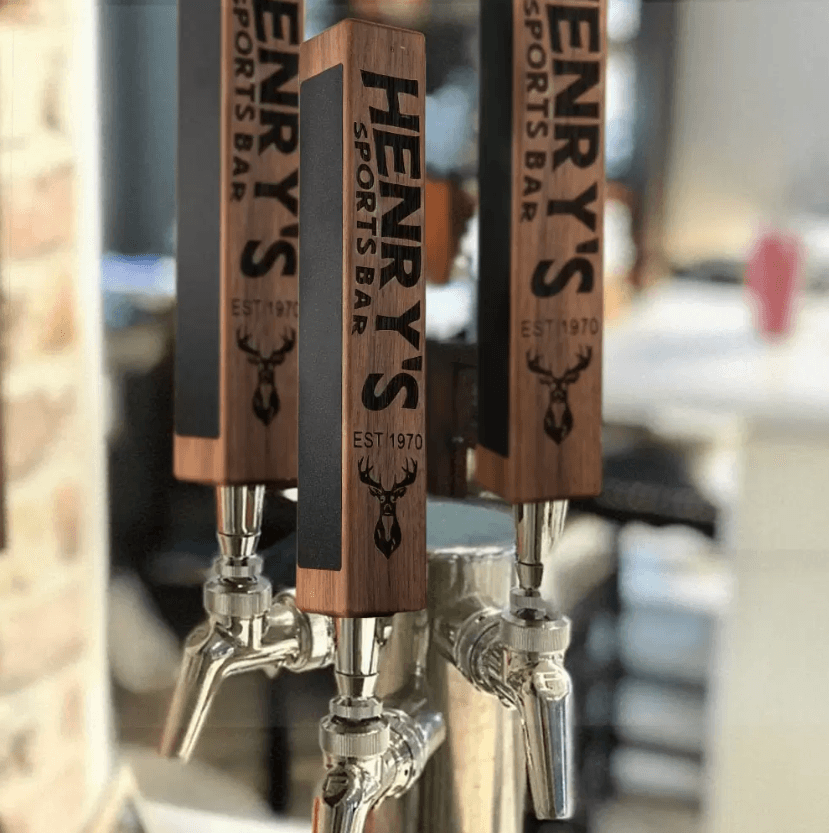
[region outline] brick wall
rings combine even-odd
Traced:
[[[0,0],[0,238],[3,453],[6,482],[7,547],[0,555],[0,833],[74,833],[81,828],[104,784],[107,736],[106,673],[103,644],[105,561],[103,430],[96,264],[91,256],[95,217],[80,209],[83,195],[90,193],[89,171],[94,169],[94,124],[95,112],[80,92],[94,90],[93,65],[85,56],[94,33],[94,0]]]

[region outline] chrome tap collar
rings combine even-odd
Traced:
[[[377,698],[355,699],[341,696],[337,696],[330,701],[329,708],[331,715],[346,721],[362,721],[380,717],[383,712],[382,704]]]
[[[260,537],[264,502],[265,486],[260,484],[219,486],[216,491],[217,536],[222,557],[228,559],[244,559],[254,555]]]
[[[525,590],[538,590],[542,584],[544,565],[550,563],[550,556],[563,531],[568,505],[566,500],[538,503],[517,504],[514,508],[514,513],[516,532],[516,565],[519,584]]]
[[[263,568],[263,560],[258,554],[242,559],[229,559],[223,556],[218,557],[214,562],[213,569],[216,576],[231,582],[235,581],[242,583],[246,581],[255,580],[261,575]]]
[[[335,672],[339,694],[353,700],[366,700],[374,697],[379,665],[379,652],[386,639],[386,622],[382,619],[373,617],[345,618],[336,619],[336,645]]]
[[[538,611],[552,619],[549,603],[535,590],[528,590],[524,588],[512,588],[510,591],[510,610],[516,614],[523,611]],[[533,618],[542,618],[540,615]]]
[[[205,610],[210,616],[249,619],[265,615],[273,603],[270,583],[262,575],[263,561],[255,552],[260,535],[265,491],[264,484],[263,485],[221,486],[216,488],[217,532],[220,554],[213,564],[213,573],[204,586],[203,599]]]

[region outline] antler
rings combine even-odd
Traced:
[[[413,459],[407,461],[403,468],[404,477],[402,481],[398,482],[396,479],[391,491],[393,491],[399,488],[405,488],[415,482],[417,474],[417,461]],[[408,466],[411,465],[411,470]]]
[[[295,345],[296,337],[295,330],[292,329],[284,331],[283,336],[283,343],[282,347],[273,351],[270,358],[271,361],[282,357],[293,349]]]
[[[551,370],[543,367],[540,363],[540,355],[537,354],[531,358],[531,352],[528,350],[526,355],[528,368],[532,371],[542,376],[547,380],[551,380],[555,377]]]
[[[578,361],[572,368],[568,368],[563,377],[563,381],[572,384],[577,380],[580,374],[590,363],[592,355],[592,348],[588,346],[582,348],[577,355]]]
[[[358,468],[360,481],[370,486],[373,486],[382,490],[382,486],[380,482],[374,479],[369,475],[373,468],[366,463],[365,469],[363,465],[365,458],[361,458],[358,462]]]
[[[242,335],[242,328],[238,328],[236,333],[237,337],[237,346],[243,351],[259,359],[262,358],[258,349],[251,346],[250,343],[251,336],[248,334]]]

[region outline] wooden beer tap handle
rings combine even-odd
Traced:
[[[179,0],[177,307],[174,466],[178,479],[221,485],[263,483],[294,485],[297,477],[298,202],[299,129],[298,98],[299,45],[303,34],[303,0],[235,0]]]
[[[480,245],[479,358],[479,433],[476,465],[479,484],[516,504],[598,495],[601,489],[601,393],[603,290],[602,286],[604,175],[604,98],[606,51],[606,0],[486,0],[481,4]]]
[[[302,45],[300,63],[301,89],[301,257],[300,302],[303,343],[299,353],[299,407],[300,411],[297,602],[302,610],[344,617],[367,617],[421,609],[426,606],[425,510],[426,505],[425,402],[425,288],[423,240],[425,53],[422,34],[347,19]]]

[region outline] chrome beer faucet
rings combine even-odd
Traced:
[[[517,563],[519,586],[511,589],[509,606],[504,610],[497,601],[476,595],[468,596],[434,612],[433,638],[438,649],[478,690],[495,695],[508,708],[517,710],[521,720],[529,784],[535,815],[541,819],[567,818],[573,810],[571,701],[572,685],[564,664],[564,655],[569,643],[570,622],[538,593],[542,575],[541,559],[546,559],[563,526],[566,502],[562,502],[516,507],[518,540]],[[541,558],[521,550],[529,540],[533,541]]]
[[[335,670],[338,694],[331,702],[329,714],[320,723],[320,744],[323,751],[326,773],[314,803],[313,826],[315,833],[362,833],[372,810],[385,799],[403,795],[418,781],[431,755],[445,739],[445,728],[442,716],[430,708],[424,691],[416,684],[391,707],[384,707],[375,695],[379,663],[379,649],[385,641],[383,620],[370,618],[343,618],[338,621],[337,648]],[[424,680],[425,672],[415,676],[415,680]]]
[[[265,484],[288,488],[297,482],[296,338],[292,321],[278,320],[272,310],[297,310],[297,281],[284,280],[276,258],[262,260],[255,268],[255,291],[244,266],[251,243],[276,229],[296,228],[296,206],[289,200],[252,200],[253,182],[287,182],[298,173],[298,142],[275,143],[245,162],[249,183],[234,182],[232,199],[225,193],[232,176],[233,159],[222,151],[235,124],[233,54],[221,48],[242,25],[247,28],[252,12],[229,3],[178,0],[178,105],[180,126],[177,155],[177,220],[174,474],[179,480],[215,486],[219,553],[203,592],[207,621],[190,635],[162,740],[164,753],[189,758],[216,693],[225,677],[259,667],[273,674],[282,667],[300,671],[330,663],[334,651],[331,621],[298,611],[290,594],[279,594],[275,600],[256,551],[261,529]],[[256,15],[257,49],[246,62],[252,89],[265,86],[273,77],[273,66],[264,56],[277,54],[284,62],[285,72],[279,76],[281,112],[287,123],[298,118],[296,66],[305,17],[302,0],[262,4]],[[271,354],[268,373],[257,375],[251,366],[251,341]],[[286,260],[295,260],[294,243],[282,239],[277,246]],[[256,297],[241,329],[237,305]]]
[[[211,706],[224,678],[260,668],[273,677],[282,668],[295,672],[312,670],[331,664],[334,652],[333,620],[326,616],[304,613],[296,608],[293,590],[282,591],[273,600],[271,584],[262,574],[262,558],[255,553],[261,529],[264,486],[217,487],[217,536],[221,552],[213,567],[213,574],[205,584],[203,598],[208,620],[194,630],[186,640],[183,663],[168,713],[161,744],[162,754],[189,760]]]
[[[520,713],[533,806],[539,819],[567,818],[573,812],[571,681],[563,665],[571,624],[538,590],[564,523],[568,498],[596,497],[602,490],[602,371],[604,152],[604,88],[606,53],[606,0],[577,7],[481,0],[480,184],[478,344],[479,348],[477,482],[514,506],[518,586],[513,588],[505,611],[481,610],[457,625],[457,638],[443,643],[462,673]],[[583,71],[584,86],[579,86],[578,105],[567,99],[576,87],[562,76]],[[511,49],[505,49],[504,38],[512,38]]]
[[[518,587],[510,592],[510,607],[503,612],[500,630],[502,658],[499,677],[507,683],[500,698],[518,709],[522,722],[531,795],[536,815],[542,819],[567,818],[573,813],[572,724],[572,683],[564,665],[564,657],[570,641],[570,620],[561,613],[554,600],[544,600],[540,593],[544,564],[551,562],[554,548],[563,531],[568,501],[543,502],[515,506]]]

